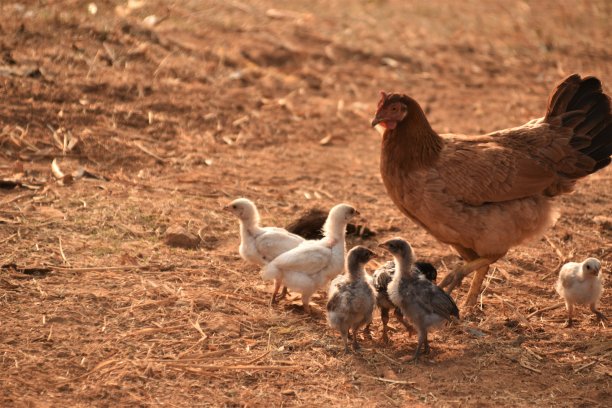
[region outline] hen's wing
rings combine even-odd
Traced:
[[[495,134],[476,137],[468,137],[446,136],[444,149],[436,168],[445,188],[457,199],[471,205],[481,205],[488,202],[499,202],[522,198],[543,193],[555,180],[557,176],[554,170],[555,162],[567,154],[568,148],[554,146],[552,132],[546,123],[533,126],[527,125]],[[557,156],[548,159],[549,150]]]
[[[596,78],[572,75],[560,84],[551,96],[545,117],[515,128],[508,129],[482,136],[471,137],[447,135],[442,153],[436,169],[444,188],[459,200],[472,205],[517,199],[542,194],[552,196],[572,190],[576,180],[609,165],[612,152],[612,118],[610,110],[610,98],[603,93],[600,81]]]
[[[317,242],[313,243],[306,243],[280,255],[274,261],[274,266],[284,272],[299,272],[311,276],[317,274],[327,266],[331,260],[332,254],[331,249],[323,244]]]
[[[274,259],[279,255],[292,249],[298,246],[304,239],[281,228],[267,227],[264,233],[255,238],[255,245],[257,250],[262,256],[268,262]]]

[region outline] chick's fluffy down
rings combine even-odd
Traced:
[[[329,300],[327,304],[328,316],[328,320],[331,327],[344,333],[350,328],[355,329],[371,322],[375,304],[375,296],[373,288],[364,280],[350,281],[342,274],[332,281],[328,297]]]

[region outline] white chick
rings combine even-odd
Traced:
[[[418,335],[418,344],[413,359],[418,362],[421,346],[425,354],[429,353],[430,348],[427,336],[429,329],[442,325],[446,321],[451,320],[451,316],[459,317],[459,311],[453,299],[441,289],[429,280],[413,266],[414,260],[414,254],[410,245],[404,240],[400,238],[395,238],[379,244],[393,255],[396,267],[392,282],[388,285],[389,297],[395,306],[399,308],[404,316],[408,318],[416,327]]]
[[[252,263],[262,266],[268,263],[283,253],[296,247],[301,243],[305,241],[305,239],[289,232],[284,229],[275,227],[259,227],[260,218],[259,213],[255,205],[251,200],[244,198],[238,198],[223,208],[238,217],[240,224],[240,230],[241,242],[239,248],[239,253],[242,258]],[[276,279],[273,293],[271,303],[278,301],[276,296],[282,283],[282,279]],[[286,296],[286,288],[284,288],[281,297]]]
[[[317,240],[307,240],[295,248],[280,255],[264,267],[262,276],[264,280],[281,279],[288,288],[301,293],[305,313],[310,313],[309,301],[314,292],[328,284],[330,280],[343,271],[344,267],[345,243],[346,228],[347,224],[358,212],[348,204],[339,204],[332,208],[323,227],[324,238]]]
[[[564,299],[568,313],[568,320],[565,327],[570,327],[573,323],[573,308],[575,304],[584,305],[589,305],[592,312],[596,315],[599,320],[608,320],[605,316],[597,310],[597,304],[602,295],[603,289],[603,285],[602,278],[600,273],[601,265],[600,261],[594,258],[588,258],[583,263],[571,262],[567,263],[561,268],[558,279],[555,286],[557,293]]]
[[[346,260],[348,272],[333,279],[328,295],[327,312],[329,325],[340,332],[345,348],[345,352],[349,352],[348,343],[349,330],[352,329],[354,351],[360,348],[357,342],[357,330],[361,327],[371,323],[375,302],[374,290],[367,281],[364,265],[375,256],[374,252],[362,246],[357,246],[349,251]]]

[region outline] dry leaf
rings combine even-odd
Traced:
[[[321,139],[319,142],[320,145],[325,146],[331,144],[331,141],[333,136],[330,134],[328,134],[328,135]]]
[[[66,176],[65,175],[60,168],[57,162],[57,159],[54,159],[51,164],[51,169],[54,176],[58,179],[62,179]]]

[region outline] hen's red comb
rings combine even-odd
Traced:
[[[385,92],[381,90],[380,92],[381,98],[379,101],[378,106],[378,108],[381,108],[387,100],[388,96]]]

